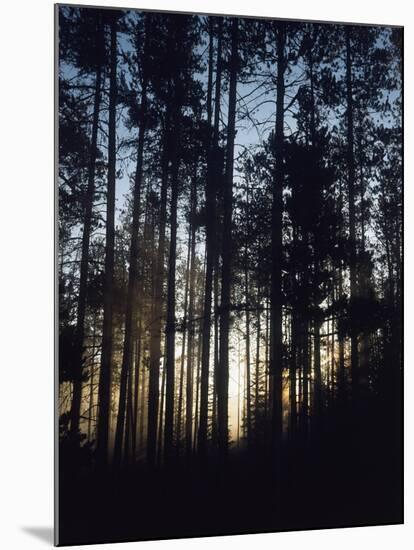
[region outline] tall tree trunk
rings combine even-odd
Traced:
[[[97,154],[97,143],[99,116],[101,97],[102,66],[99,62],[96,68],[92,130],[89,162],[88,169],[88,181],[84,212],[84,222],[82,238],[82,247],[80,269],[79,291],[77,309],[77,318],[75,336],[75,343],[76,355],[74,361],[74,372],[72,401],[70,413],[70,430],[71,436],[76,437],[79,430],[80,414],[82,391],[83,363],[83,351],[85,332],[85,320],[87,296],[87,289],[90,239],[91,233],[93,204],[95,192],[95,169]],[[98,32],[99,40],[103,42],[103,29],[99,27]]]
[[[191,216],[192,220],[191,227],[191,246],[189,296],[189,311],[188,315],[190,324],[189,329],[187,355],[186,399],[186,459],[189,460],[192,452],[192,426],[193,404],[193,373],[194,341],[195,336],[194,305],[195,300],[196,246],[196,226],[194,222],[194,218],[197,210],[197,195],[195,178],[193,179],[191,191]]]
[[[223,220],[222,276],[220,314],[220,352],[219,367],[217,375],[218,417],[218,429],[219,451],[221,462],[226,460],[228,448],[228,401],[229,355],[229,340],[231,293],[232,236],[233,174],[235,130],[238,59],[238,19],[234,17],[232,21],[229,96],[227,133],[226,178],[225,178],[223,207],[224,211]]]
[[[303,382],[303,398],[301,410],[302,427],[305,440],[306,440],[308,432],[309,410],[309,378],[310,372],[309,349],[309,321],[308,317],[309,307],[309,271],[306,258],[305,261],[304,277],[305,293],[305,303],[303,304],[304,310],[301,326],[302,354],[302,364],[303,372],[302,370]],[[306,234],[306,240],[309,238]]]
[[[331,326],[331,339],[330,343],[331,349],[331,398],[333,404],[335,397],[335,335],[334,318],[332,315]],[[334,300],[334,295],[332,295],[332,299],[331,306]]]
[[[270,346],[269,337],[270,316],[269,297],[270,296],[266,296],[266,314],[265,321],[266,325],[265,332],[265,378],[264,401],[265,430],[265,440],[267,441],[268,432],[268,428],[269,396],[269,383],[270,365],[269,356],[270,358],[269,349],[269,344]],[[269,287],[268,283],[267,285],[268,289]]]
[[[188,313],[189,287],[191,261],[192,233],[193,217],[191,212],[188,233],[187,255],[186,268],[186,275],[184,295],[184,310],[182,332],[183,330],[182,341],[181,357],[179,386],[178,407],[176,427],[177,441],[177,456],[179,455],[181,439],[182,413],[183,403],[184,370],[185,363],[186,343],[189,321],[189,318],[191,323],[191,318]],[[188,364],[188,358],[187,360],[187,366]]]
[[[359,243],[360,253],[359,251],[358,278],[358,290],[359,294],[363,299],[368,301],[370,297],[370,256],[366,249],[366,238],[367,216],[369,220],[369,209],[365,205],[365,191],[366,187],[364,169],[364,161],[362,137],[359,131],[359,136],[357,148],[358,153],[359,173],[360,217],[360,230],[361,238]],[[370,340],[370,331],[365,327],[361,330],[359,361],[358,370],[359,374],[358,378],[361,385],[366,387],[368,383],[368,375],[370,356],[369,358]],[[361,109],[358,110],[359,118],[359,123],[362,127],[363,119]]]
[[[297,375],[297,330],[298,328],[297,315],[296,311],[292,311],[291,325],[291,353],[289,369],[289,400],[290,416],[289,414],[290,422],[290,434],[292,437],[295,435],[297,427],[297,412],[296,393],[297,395],[296,387],[297,383],[296,379]]]
[[[92,357],[90,369],[89,399],[89,404],[88,427],[88,441],[91,441],[92,433],[92,423],[94,404],[94,394],[95,372],[95,366],[96,344],[96,335],[97,313],[95,309],[94,316],[93,326],[92,345]]]
[[[346,92],[347,108],[346,112],[347,122],[347,154],[348,176],[349,227],[350,251],[350,284],[351,324],[351,368],[352,390],[353,398],[357,399],[358,381],[358,335],[356,327],[356,320],[354,317],[354,302],[357,297],[357,270],[356,237],[355,202],[355,170],[354,147],[353,97],[352,72],[351,41],[351,28],[348,24],[345,31],[346,47]]]
[[[246,412],[247,434],[247,440],[249,447],[251,443],[252,428],[251,423],[251,381],[250,358],[250,313],[248,301],[249,299],[249,279],[247,267],[247,256],[244,273],[246,302],[245,323],[246,337],[245,341],[246,345],[245,352],[246,350]]]
[[[167,463],[171,458],[173,442],[174,397],[175,373],[175,335],[176,329],[175,325],[176,321],[175,316],[175,291],[176,283],[175,279],[176,265],[176,244],[177,222],[178,179],[174,176],[172,186],[171,209],[171,223],[168,278],[167,307],[166,332],[166,384],[164,446],[165,459]]]
[[[139,409],[139,394],[140,372],[141,357],[142,341],[142,336],[141,332],[142,326],[142,317],[140,314],[138,324],[138,328],[136,344],[135,364],[134,387],[134,403],[133,424],[132,447],[132,454],[135,460],[136,459],[137,441],[138,413]]]
[[[164,359],[162,371],[161,388],[161,399],[159,415],[158,430],[158,450],[157,461],[160,466],[162,459],[163,452],[162,454],[163,447],[162,443],[163,439],[164,415],[165,391],[166,372],[165,363],[165,359]]]
[[[213,281],[214,303],[214,351],[213,386],[213,411],[212,434],[212,443],[214,448],[217,448],[218,440],[218,434],[217,401],[218,401],[217,394],[217,383],[216,378],[219,367],[219,292],[219,253],[216,249],[216,256],[215,260]],[[219,229],[216,234],[219,235]]]
[[[168,178],[170,117],[169,111],[167,109],[164,133],[162,173],[159,222],[159,234],[157,255],[155,260],[153,260],[153,284],[151,318],[150,331],[150,360],[149,383],[148,406],[148,431],[147,454],[148,461],[151,466],[155,466],[156,456],[158,415],[159,407],[159,377],[161,354],[161,331],[163,312],[163,284],[165,268],[164,264],[165,258],[165,242],[166,220]]]
[[[116,113],[117,91],[117,15],[113,15],[110,27],[111,40],[110,51],[110,75],[109,108],[108,149],[108,174],[106,220],[105,266],[104,285],[104,309],[102,343],[101,364],[99,386],[99,410],[97,432],[97,451],[98,459],[102,468],[106,468],[108,461],[108,452],[110,416],[113,334],[113,303],[114,269],[115,223],[115,197],[116,175]]]
[[[258,304],[257,313],[257,320],[256,343],[256,354],[255,377],[255,430],[258,431],[259,407],[260,378],[260,348],[261,326],[261,322],[260,299],[260,286],[258,283],[257,294],[257,306]]]
[[[201,346],[202,338],[200,333],[198,336],[197,350],[196,365],[196,384],[195,407],[195,417],[194,434],[193,451],[195,454],[198,444],[199,422],[199,403],[201,370]]]
[[[211,314],[214,264],[216,256],[216,181],[219,175],[218,158],[218,146],[219,116],[221,89],[222,23],[220,22],[217,51],[214,126],[212,134],[209,139],[208,144],[207,174],[205,195],[206,199],[206,273],[202,332],[201,384],[200,393],[200,415],[198,441],[198,448],[200,456],[205,456],[207,448],[208,400],[211,324]],[[212,86],[212,68],[213,64],[212,47],[212,28],[210,34],[210,46],[208,100],[208,127],[211,132],[212,110],[211,106]]]
[[[166,386],[165,409],[164,448],[165,462],[169,463],[172,457],[173,441],[174,401],[175,367],[175,344],[176,322],[175,314],[176,298],[175,294],[176,282],[175,278],[176,272],[177,223],[177,208],[179,191],[178,186],[179,160],[179,114],[180,110],[177,98],[176,97],[175,118],[175,149],[172,158],[171,196],[170,217],[170,243],[168,269],[167,307],[166,328]],[[178,86],[177,80],[175,85]]]
[[[245,217],[247,232],[244,252],[245,256],[244,274],[246,311],[245,313],[246,329],[246,378],[247,392],[246,396],[247,432],[247,438],[248,446],[250,446],[252,442],[252,419],[251,396],[252,383],[251,376],[251,369],[250,322],[250,282],[248,264],[249,266],[249,254],[247,242],[250,233],[249,212],[249,182],[246,180],[246,200]]]
[[[115,437],[114,458],[114,466],[119,468],[122,457],[122,446],[123,442],[126,401],[127,381],[131,373],[133,350],[133,343],[135,339],[136,322],[138,261],[139,247],[139,223],[141,204],[141,192],[143,172],[143,155],[146,126],[147,96],[147,77],[149,30],[147,21],[145,32],[145,40],[142,70],[143,77],[141,95],[141,105],[139,121],[139,133],[137,151],[137,160],[135,176],[133,197],[131,238],[129,258],[129,270],[125,320],[125,331],[120,382],[119,402]]]
[[[165,407],[164,448],[165,461],[168,466],[172,460],[173,441],[175,378],[175,345],[176,321],[175,316],[176,298],[175,294],[176,284],[175,276],[176,272],[177,224],[177,211],[179,191],[179,181],[181,124],[181,112],[183,97],[182,68],[180,64],[182,55],[181,49],[184,36],[185,19],[180,24],[177,19],[170,30],[169,35],[169,40],[174,49],[175,61],[172,74],[171,103],[172,105],[171,180],[170,227],[170,241],[168,265],[167,308],[165,332],[166,332],[166,384]]]
[[[237,446],[239,449],[240,445],[240,406],[241,384],[241,359],[240,342],[240,338],[238,341],[238,353],[237,357],[238,373],[238,382],[237,405]]]
[[[321,322],[320,318],[319,299],[317,292],[314,296],[313,304],[315,312],[314,315],[314,358],[314,389],[313,408],[314,418],[317,424],[320,418],[322,397],[321,395],[322,387],[321,368],[320,345],[320,330]],[[312,34],[312,38],[309,44],[308,56],[311,104],[310,113],[310,130],[312,148],[316,156],[316,127],[315,104],[314,81],[314,73],[313,50],[316,39],[316,28]],[[314,263],[315,274],[321,271],[321,267],[317,258],[315,258]],[[314,251],[316,251],[317,245],[316,238],[314,235]]]
[[[216,71],[214,108],[213,149],[214,154],[213,161],[214,165],[215,189],[214,203],[215,209],[214,224],[215,222],[215,238],[217,242],[220,234],[219,221],[217,210],[217,188],[221,183],[223,176],[223,169],[220,155],[219,142],[220,120],[221,92],[222,70],[222,42],[223,18],[218,18],[217,60]],[[214,259],[213,280],[214,306],[214,361],[213,384],[213,405],[214,411],[212,429],[212,441],[215,448],[218,442],[218,419],[217,375],[219,368],[219,270],[220,252],[219,243],[216,242]]]
[[[285,33],[281,24],[277,29],[276,43],[277,59],[277,82],[275,144],[275,158],[276,164],[274,173],[273,190],[271,247],[272,252],[271,273],[271,325],[270,368],[272,379],[272,450],[275,456],[277,469],[279,469],[282,437],[282,375],[283,371],[282,330],[282,263],[283,252],[282,248],[283,182],[284,178],[283,161],[284,135],[284,101],[285,85],[284,81],[285,65]]]
[[[320,341],[320,320],[317,316],[314,321],[314,374],[315,378],[314,385],[314,414],[317,424],[320,418],[322,410],[322,387],[321,364]]]
[[[338,339],[339,369],[338,392],[339,397],[342,402],[344,401],[345,397],[345,359],[344,340],[342,336],[338,334]]]
[[[131,371],[128,377],[127,383],[126,402],[126,418],[125,425],[124,450],[124,461],[127,466],[130,462],[132,445],[131,446],[132,432],[132,427],[133,401],[132,403],[133,395],[133,375],[132,377],[133,359],[131,362]]]

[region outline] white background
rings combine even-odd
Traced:
[[[53,515],[53,204],[53,2],[49,0],[4,0],[1,7],[0,52],[0,154],[0,441],[0,548],[24,550],[50,546]],[[414,297],[410,287],[413,257],[409,242],[413,235],[413,106],[413,41],[414,25],[407,0],[296,0],[292,1],[238,0],[149,0],[99,1],[88,0],[87,4],[106,5],[279,17],[395,24],[405,25],[405,141],[406,161],[405,184],[405,294],[406,438],[406,525],[349,529],[141,543],[131,543],[131,547],[162,549],[224,548],[228,550],[252,547],[302,549],[367,549],[412,548],[414,543],[413,487],[414,454],[413,449],[413,406],[410,344],[413,326],[409,312]]]

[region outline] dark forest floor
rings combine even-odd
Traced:
[[[230,451],[226,471],[219,470],[214,456],[205,467],[180,463],[171,468],[151,472],[142,464],[120,474],[103,478],[86,471],[82,474],[70,475],[66,469],[61,475],[60,486],[59,540],[61,545],[253,533],[401,523],[403,519],[402,450],[401,431],[383,417],[364,423],[359,421],[326,425],[322,435],[311,443],[298,438],[295,443],[285,441],[281,479],[276,482],[264,452],[257,448]]]

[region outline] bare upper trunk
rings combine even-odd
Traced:
[[[105,264],[104,289],[104,310],[102,344],[101,365],[99,385],[99,410],[97,432],[97,452],[102,467],[106,467],[108,459],[108,450],[110,419],[112,355],[113,341],[113,303],[114,269],[115,223],[115,197],[116,175],[116,112],[117,90],[117,24],[116,15],[114,15],[111,24],[110,71],[109,112],[108,145],[108,173],[106,223]]]

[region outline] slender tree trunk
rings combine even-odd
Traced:
[[[181,354],[180,375],[179,386],[178,407],[176,427],[177,441],[177,456],[179,455],[181,439],[182,413],[183,403],[184,370],[185,362],[186,343],[188,328],[188,319],[191,321],[188,310],[190,269],[191,265],[192,228],[193,222],[192,214],[190,212],[190,220],[188,234],[187,256],[186,267],[186,277],[184,295],[184,305],[182,345]],[[188,364],[188,358],[187,360],[187,366]]]
[[[95,190],[95,169],[97,154],[97,143],[99,115],[101,100],[101,91],[102,69],[101,62],[96,66],[94,102],[91,141],[89,162],[88,169],[88,181],[84,212],[84,222],[82,238],[82,248],[80,270],[79,291],[77,309],[77,318],[75,336],[75,345],[76,353],[74,365],[73,394],[70,415],[70,428],[71,436],[76,437],[78,433],[79,429],[82,388],[83,362],[83,349],[85,333],[85,320],[87,296],[87,289],[90,241],[92,222],[92,215]],[[98,31],[100,41],[103,41],[103,33],[101,27]]]
[[[366,218],[369,217],[369,208],[367,209],[365,205],[365,191],[366,185],[365,181],[363,148],[362,137],[359,135],[357,150],[358,149],[360,201],[360,229],[361,235],[359,256],[360,256],[358,276],[358,291],[360,296],[366,300],[369,300],[370,288],[370,258],[369,254],[366,250],[366,232],[367,222]],[[370,340],[370,331],[365,327],[363,327],[360,342],[359,364],[358,367],[359,374],[358,378],[361,385],[366,387],[368,383],[368,375],[370,356],[369,358]],[[360,123],[362,126],[362,114],[360,109],[359,114]]]
[[[187,354],[187,368],[186,391],[186,455],[187,461],[190,459],[192,450],[192,427],[193,405],[193,365],[195,332],[194,309],[195,296],[196,250],[196,226],[194,222],[194,218],[197,210],[197,199],[196,182],[194,176],[191,189],[191,216],[192,220],[191,227],[191,246],[190,269],[189,307],[189,317],[190,323],[189,330]]]
[[[256,354],[255,377],[255,426],[256,432],[258,429],[259,398],[260,386],[260,347],[261,325],[260,298],[260,286],[258,286],[257,293],[257,300],[258,304],[257,315],[257,321],[256,344]]]
[[[314,418],[317,425],[319,421],[321,412],[322,397],[321,393],[322,389],[321,368],[320,343],[320,313],[318,300],[318,296],[314,296],[314,306],[315,311],[314,317],[314,348],[313,352],[314,366],[314,387],[313,406]],[[310,112],[311,114],[310,128],[312,148],[315,155],[316,143],[316,124],[315,107],[314,76],[313,49],[316,38],[316,32],[314,30],[308,53],[309,57],[309,76],[310,84],[311,106]],[[321,268],[316,258],[314,265],[315,272],[318,273]],[[314,237],[314,245],[315,251],[317,246],[316,239]]]
[[[198,444],[199,422],[199,406],[200,398],[199,400],[200,390],[201,368],[201,346],[202,338],[200,333],[198,336],[197,354],[196,363],[196,369],[197,373],[196,376],[196,384],[195,407],[195,418],[194,435],[193,450],[195,454]]]
[[[222,40],[223,18],[218,18],[217,60],[216,69],[214,112],[213,147],[214,157],[213,157],[215,184],[214,204],[216,212],[214,219],[216,225],[214,239],[218,241],[220,233],[219,220],[217,213],[217,187],[221,184],[223,176],[222,164],[220,157],[219,142],[220,120],[221,92],[222,68]],[[217,241],[215,248],[213,281],[214,303],[214,362],[213,385],[213,404],[214,412],[213,416],[212,435],[213,444],[216,448],[218,441],[218,412],[217,375],[219,368],[219,267],[220,255],[219,244]]]
[[[265,340],[265,396],[264,400],[265,412],[265,438],[267,441],[268,431],[268,427],[269,395],[269,381],[270,365],[269,359],[270,357],[269,350],[270,344],[269,339],[270,311],[269,302],[269,298],[267,295],[266,300],[266,317]]]
[[[168,464],[172,458],[173,440],[174,406],[175,362],[175,340],[176,326],[175,309],[176,305],[175,294],[176,282],[175,278],[176,270],[177,223],[177,207],[179,191],[178,186],[179,158],[179,150],[178,145],[179,135],[179,107],[177,103],[175,118],[175,150],[172,158],[173,160],[171,184],[171,200],[170,213],[171,221],[169,258],[168,267],[167,313],[166,324],[166,387],[165,410],[164,448],[165,460]]]
[[[247,419],[246,417],[247,427],[247,440],[249,447],[251,443],[252,428],[251,423],[251,381],[250,358],[250,314],[248,301],[249,299],[249,279],[247,267],[247,257],[246,262],[244,273],[245,284],[246,308],[245,316],[246,344],[246,411]]]
[[[163,439],[164,417],[165,388],[166,376],[165,360],[164,359],[162,371],[161,388],[161,399],[159,416],[158,433],[158,456],[157,460],[159,465],[161,464],[163,452]]]
[[[303,356],[302,365],[303,369],[302,373],[303,379],[303,398],[301,411],[302,413],[302,422],[303,434],[306,440],[308,431],[309,409],[309,374],[310,370],[309,351],[309,321],[307,317],[307,310],[306,312],[306,316],[302,321],[301,325],[302,333],[302,350]],[[306,272],[305,277],[307,282],[308,275]],[[306,300],[309,298],[306,295]]]
[[[88,441],[91,441],[92,431],[92,422],[94,403],[94,394],[95,372],[95,365],[96,343],[96,334],[97,314],[95,310],[94,315],[93,327],[92,346],[92,359],[90,369],[90,374],[89,397],[89,404],[88,427]]]
[[[130,463],[131,453],[130,453],[132,445],[131,446],[132,430],[132,419],[133,405],[132,401],[133,397],[133,375],[132,377],[133,360],[130,365],[131,371],[127,381],[126,404],[126,419],[125,426],[124,449],[124,461],[127,466]]]
[[[200,389],[200,414],[198,440],[198,448],[200,456],[204,456],[206,452],[207,438],[208,404],[209,371],[210,349],[211,321],[212,288],[214,252],[214,231],[213,229],[215,212],[214,203],[214,193],[211,188],[213,183],[211,175],[209,175],[207,185],[208,189],[206,193],[206,216],[207,220],[206,225],[206,231],[207,235],[206,239],[207,255],[203,321],[202,334],[201,384]]]
[[[179,173],[180,161],[181,113],[183,97],[181,61],[184,24],[176,22],[170,30],[169,36],[174,49],[175,63],[172,80],[171,98],[172,108],[172,126],[171,177],[170,232],[170,241],[168,267],[167,306],[166,323],[166,384],[165,407],[164,448],[165,463],[169,465],[173,456],[174,397],[175,391],[175,345],[176,321],[175,317],[176,299],[176,282],[175,278],[176,272],[177,224],[177,210],[179,191]]]
[[[143,59],[143,65],[142,69],[143,75],[141,97],[141,104],[139,126],[139,132],[137,152],[137,160],[135,176],[133,197],[131,237],[129,259],[129,270],[125,320],[125,330],[122,365],[121,369],[119,402],[116,429],[114,453],[114,466],[119,468],[122,457],[122,450],[126,404],[127,381],[131,374],[131,369],[133,353],[133,343],[135,339],[138,262],[139,248],[139,223],[141,204],[141,194],[143,171],[143,154],[145,138],[147,102],[147,75],[149,30],[147,25]]]
[[[134,402],[133,425],[132,448],[132,454],[135,460],[136,457],[137,443],[138,409],[139,411],[139,394],[140,372],[141,355],[142,337],[141,333],[142,325],[142,317],[140,314],[138,325],[138,336],[136,342],[135,372],[134,379]]]
[[[340,405],[343,406],[345,401],[346,394],[345,367],[345,351],[344,340],[343,335],[338,332],[338,343],[339,365],[338,396]],[[341,299],[343,294],[343,284],[342,261],[339,267],[338,284],[338,291],[339,295],[338,298]]]
[[[314,413],[317,424],[320,417],[322,410],[322,386],[321,365],[320,342],[320,322],[319,318],[315,318],[314,323],[314,374],[315,378],[314,385]]]
[[[347,153],[348,175],[349,228],[349,235],[351,248],[350,259],[350,284],[351,322],[351,366],[352,394],[354,399],[357,399],[358,381],[358,334],[356,328],[356,320],[353,313],[354,307],[354,302],[357,297],[357,271],[356,238],[355,203],[355,170],[354,147],[353,97],[352,72],[351,41],[351,28],[348,24],[345,31],[346,45],[346,88],[347,108],[346,112],[347,122]]]
[[[216,253],[213,282],[214,292],[214,360],[213,383],[213,408],[212,441],[214,448],[216,448],[218,444],[218,424],[217,403],[218,399],[217,392],[217,382],[216,378],[219,367],[219,253]]]
[[[117,18],[114,14],[111,24],[110,69],[109,114],[108,145],[108,175],[106,221],[105,267],[104,286],[104,310],[102,344],[101,364],[99,386],[99,410],[97,432],[97,455],[102,468],[106,468],[108,461],[108,451],[110,420],[113,334],[113,303],[114,269],[115,223],[115,197],[116,175],[116,117],[117,83]]]
[[[151,466],[155,466],[157,439],[157,430],[159,403],[159,377],[161,354],[161,331],[163,312],[163,284],[165,268],[165,242],[166,220],[168,175],[169,153],[169,130],[170,118],[169,111],[167,110],[165,127],[164,132],[163,155],[159,223],[159,232],[158,249],[156,258],[153,262],[153,285],[151,317],[152,321],[150,325],[150,361],[149,384],[148,407],[148,431],[147,454],[148,461]]]
[[[238,383],[237,406],[237,446],[239,449],[240,445],[240,405],[241,383],[241,361],[240,342],[240,338],[238,341],[238,354],[237,358],[238,372]]]
[[[219,175],[218,160],[218,144],[220,97],[221,93],[221,57],[222,53],[221,22],[220,25],[218,38],[215,99],[214,128],[208,143],[207,175],[205,192],[206,200],[206,273],[202,333],[201,383],[200,394],[200,416],[198,440],[198,448],[200,456],[205,457],[207,446],[208,402],[211,323],[211,314],[214,264],[217,253],[216,248],[216,181]],[[210,32],[210,49],[208,95],[208,126],[210,131],[212,114],[211,102],[212,92],[212,68],[213,64],[212,45],[212,32]]]
[[[297,414],[296,391],[296,387],[297,383],[296,379],[297,375],[297,313],[293,310],[291,321],[292,326],[291,329],[291,353],[289,371],[289,385],[290,393],[289,391],[290,425],[290,429],[291,437],[295,435],[297,427]]]
[[[228,448],[228,401],[229,355],[229,345],[231,285],[232,228],[233,180],[234,148],[235,134],[236,103],[238,58],[238,18],[232,19],[229,97],[229,103],[227,133],[226,176],[224,188],[224,200],[222,266],[222,270],[220,330],[220,361],[217,375],[218,415],[218,429],[219,451],[222,462],[226,460]]]
[[[176,321],[175,316],[175,290],[176,284],[175,280],[176,264],[176,243],[177,221],[178,180],[174,177],[172,185],[171,212],[171,224],[168,281],[167,306],[166,335],[166,396],[164,444],[165,459],[167,463],[171,458],[173,443],[174,398],[175,370],[175,335],[176,329],[175,325]]]
[[[331,348],[331,398],[333,404],[335,397],[335,334],[334,319],[332,316],[331,325],[331,340],[330,344]],[[332,294],[332,299],[331,306],[334,300],[334,296]],[[328,343],[329,345],[329,341],[328,339]]]
[[[252,419],[251,396],[252,385],[251,368],[250,323],[250,285],[248,265],[249,265],[249,254],[247,242],[250,233],[249,212],[249,182],[246,180],[246,199],[245,218],[247,231],[245,247],[244,253],[245,253],[244,279],[245,285],[245,290],[246,314],[245,318],[246,322],[246,379],[247,388],[246,403],[247,425],[247,438],[248,446],[250,446],[252,442]]]
[[[271,288],[271,329],[270,368],[272,379],[272,449],[276,459],[276,466],[279,471],[282,436],[282,413],[283,409],[282,398],[282,374],[283,370],[282,335],[282,225],[283,203],[282,196],[284,175],[283,164],[284,132],[284,96],[285,90],[284,75],[286,62],[285,57],[285,34],[281,24],[277,29],[276,43],[277,59],[277,87],[275,141],[275,159],[276,163],[273,186],[272,221],[271,247],[272,251]]]

